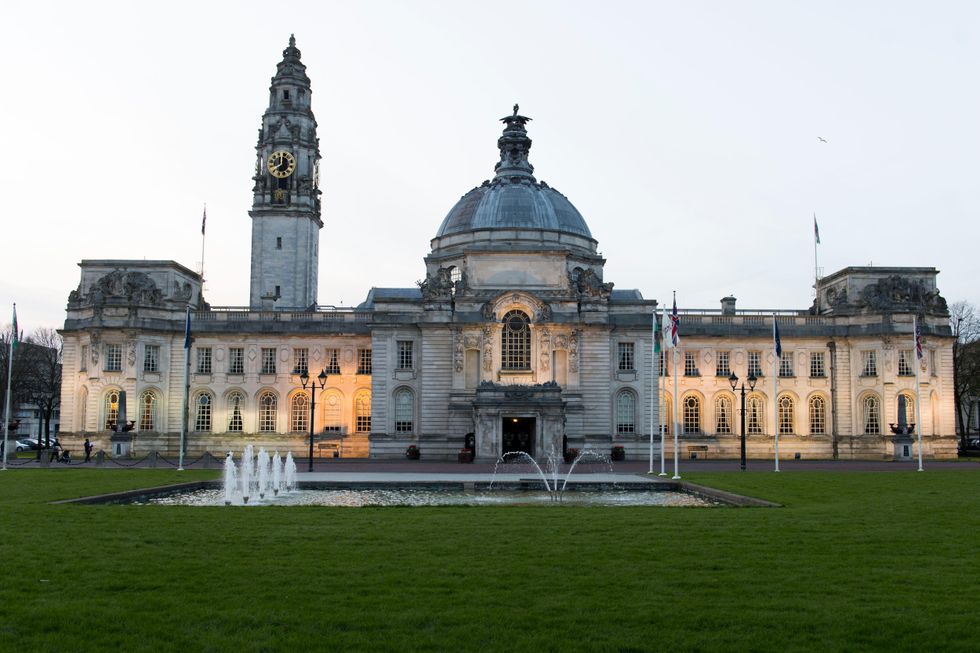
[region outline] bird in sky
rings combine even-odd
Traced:
[[[828,141],[824,138],[820,136],[817,137],[819,141],[824,143],[828,143]]]

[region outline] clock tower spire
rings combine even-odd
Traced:
[[[319,143],[316,130],[317,124],[311,108],[311,85],[293,35],[271,82],[268,107],[263,115],[257,143],[251,216],[252,226],[250,305],[252,309],[296,310],[309,308],[317,302],[318,253],[319,232],[322,227],[319,181]]]

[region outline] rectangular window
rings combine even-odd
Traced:
[[[231,347],[229,350],[229,361],[228,374],[233,375],[244,375],[244,348],[240,347]]]
[[[122,360],[122,344],[107,344],[105,351],[105,358],[104,371],[109,372],[120,372],[122,368],[121,364]]]
[[[282,238],[277,236],[276,241],[276,247],[277,251],[282,249]]]
[[[337,349],[327,349],[325,352],[325,357],[326,363],[325,370],[326,374],[340,374],[341,372],[339,364],[339,353]]]
[[[276,348],[262,348],[261,374],[276,374]]]
[[[144,355],[143,368],[144,372],[159,372],[159,361],[160,349],[158,345],[148,345],[144,345]]]
[[[87,371],[87,367],[89,354],[89,346],[84,344],[81,348],[81,356],[79,366],[79,371]]]
[[[357,374],[366,375],[372,374],[372,349],[358,349],[358,363]]]
[[[726,351],[718,351],[716,354],[716,376],[725,377],[729,377],[731,373],[730,362],[730,352]]]
[[[913,351],[910,349],[899,351],[898,370],[898,376],[914,376],[914,364]]]
[[[780,356],[779,367],[779,377],[795,377],[794,368],[794,363],[795,357],[793,352],[783,351]]]
[[[810,357],[810,377],[826,377],[825,356],[825,352],[811,352]]]
[[[200,347],[196,349],[197,361],[197,374],[207,375],[212,373],[212,351],[211,347]]]
[[[931,376],[938,376],[937,358],[937,354],[935,350],[929,350],[930,370]]]
[[[872,350],[866,350],[861,352],[862,354],[862,371],[861,376],[877,376],[876,351]]]
[[[698,352],[694,351],[685,351],[684,356],[684,376],[689,377],[694,377],[701,376],[697,365],[697,356]]]
[[[667,350],[661,350],[660,355],[660,372],[662,376],[669,376],[669,369],[670,359]]]
[[[308,348],[293,348],[293,374],[300,374],[305,371],[308,371],[308,356],[309,352]]]
[[[403,370],[410,370],[414,369],[413,345],[412,341],[400,341],[398,343],[398,369]]]
[[[762,377],[761,356],[761,351],[748,351],[748,367],[747,371],[749,376]]]
[[[617,344],[618,350],[618,367],[619,371],[635,371],[634,354],[634,342],[621,342]]]

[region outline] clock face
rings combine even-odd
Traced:
[[[296,161],[294,156],[290,153],[286,151],[276,151],[269,156],[268,163],[268,170],[274,177],[281,178],[289,177],[294,172],[296,165]]]

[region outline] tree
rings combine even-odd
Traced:
[[[955,338],[953,345],[954,390],[954,401],[957,423],[957,430],[960,436],[961,448],[966,448],[970,427],[968,412],[971,398],[980,394],[980,319],[974,306],[967,302],[955,302],[949,308],[952,334]]]
[[[24,356],[24,343],[19,342],[14,355],[13,368],[10,377],[10,408],[11,414],[6,414],[7,406],[7,393],[8,371],[10,364],[10,344],[13,334],[12,325],[7,325],[0,334],[0,410],[4,411],[4,419],[10,421],[18,403],[23,401],[26,391],[31,371],[30,356]],[[2,424],[0,424],[0,437],[2,437]]]
[[[36,406],[40,411],[44,426],[44,442],[46,447],[50,447],[50,432],[52,416],[60,404],[63,343],[61,336],[52,328],[39,328],[30,337],[25,357],[29,359],[30,370],[25,395],[26,401]],[[42,454],[38,450],[38,459]]]

